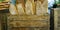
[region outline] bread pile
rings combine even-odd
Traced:
[[[0,3],[0,10],[7,9],[9,8],[9,3],[5,1],[1,2]]]
[[[13,15],[40,15],[48,13],[47,10],[48,12],[48,0],[16,0],[15,2],[17,3],[13,5],[11,3],[10,6],[10,13]],[[13,6],[14,6],[14,7],[13,8]]]

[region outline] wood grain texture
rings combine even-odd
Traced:
[[[20,15],[15,15],[15,16],[14,15],[8,15],[8,26],[11,30],[14,30],[15,29],[15,30],[48,30],[49,29],[49,17],[48,16],[44,16],[44,18],[42,18],[43,16],[41,17],[41,16],[36,16],[36,15],[35,16],[34,15],[28,16],[27,15],[20,16]],[[17,17],[18,17],[18,18]],[[46,18],[47,17],[47,18]],[[42,19],[41,18],[42,18]],[[37,28],[38,27],[38,28]]]
[[[54,11],[54,26],[55,24],[54,28],[55,26],[55,30],[60,30],[60,8],[55,8]]]

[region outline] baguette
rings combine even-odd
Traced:
[[[25,14],[24,11],[24,3],[23,5],[24,1],[25,0],[17,0],[16,5],[19,15],[21,15]]]
[[[32,0],[26,0],[25,6],[25,10],[27,15],[33,15],[34,14],[33,9],[33,4]]]
[[[42,8],[43,12],[41,13],[45,14],[48,13],[48,0],[44,0],[43,5],[42,3]]]
[[[10,4],[9,10],[12,15],[17,15],[18,13],[15,6],[16,5]]]
[[[48,5],[47,0],[37,0],[36,3],[36,14],[38,15],[42,15],[47,13],[48,7],[47,9]]]
[[[36,3],[36,15],[41,15],[42,10],[41,6],[41,2],[37,0]]]
[[[15,5],[16,5],[16,0],[10,0],[11,3],[10,4],[9,10],[12,15],[17,15],[18,13],[18,12]]]

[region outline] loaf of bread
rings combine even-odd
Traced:
[[[18,4],[16,5],[17,7],[18,12],[21,16],[22,15],[24,14],[24,10],[22,6],[22,4]]]
[[[40,10],[42,10],[41,6],[41,2],[37,0],[36,3],[36,14],[39,15],[40,15],[42,11]]]
[[[31,15],[34,14],[33,11],[33,4],[32,0],[26,0],[25,6],[25,10],[27,15]]]
[[[36,3],[36,13],[37,15],[41,15],[47,13],[48,7],[47,9],[48,5],[48,1],[46,0],[37,0]]]
[[[25,14],[24,11],[24,0],[17,0],[16,2],[16,6],[19,14],[21,15]]]
[[[42,8],[43,12],[42,11],[43,14],[48,13],[48,0],[43,0]]]
[[[17,15],[18,13],[15,6],[16,5],[10,4],[9,10],[12,15]]]
[[[16,0],[10,0],[11,3],[10,4],[9,10],[12,15],[17,15],[18,13],[16,9],[15,3],[16,5]]]

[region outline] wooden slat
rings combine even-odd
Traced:
[[[48,17],[46,21],[44,18],[42,18],[41,16],[31,15],[31,16],[27,16],[27,15],[26,16],[20,16],[20,15],[14,16],[14,15],[7,15],[7,19],[9,20],[7,22],[8,22],[8,28],[9,30],[15,30],[16,29],[17,30],[18,29],[18,30],[30,30],[30,27],[31,27],[31,30],[35,29],[34,30],[38,30],[39,29],[39,30],[41,29],[41,30],[48,30],[49,27],[49,20],[48,19],[50,18],[48,16],[44,16],[44,17]],[[25,27],[25,29],[22,29],[21,27],[23,27],[24,28]],[[38,27],[38,28],[35,28],[35,27]],[[41,17],[42,19],[40,19]],[[44,19],[43,21],[42,19]],[[26,27],[28,28],[26,29]],[[17,18],[18,17],[18,18]],[[10,29],[11,28],[11,29]],[[20,28],[21,28],[21,29]]]

